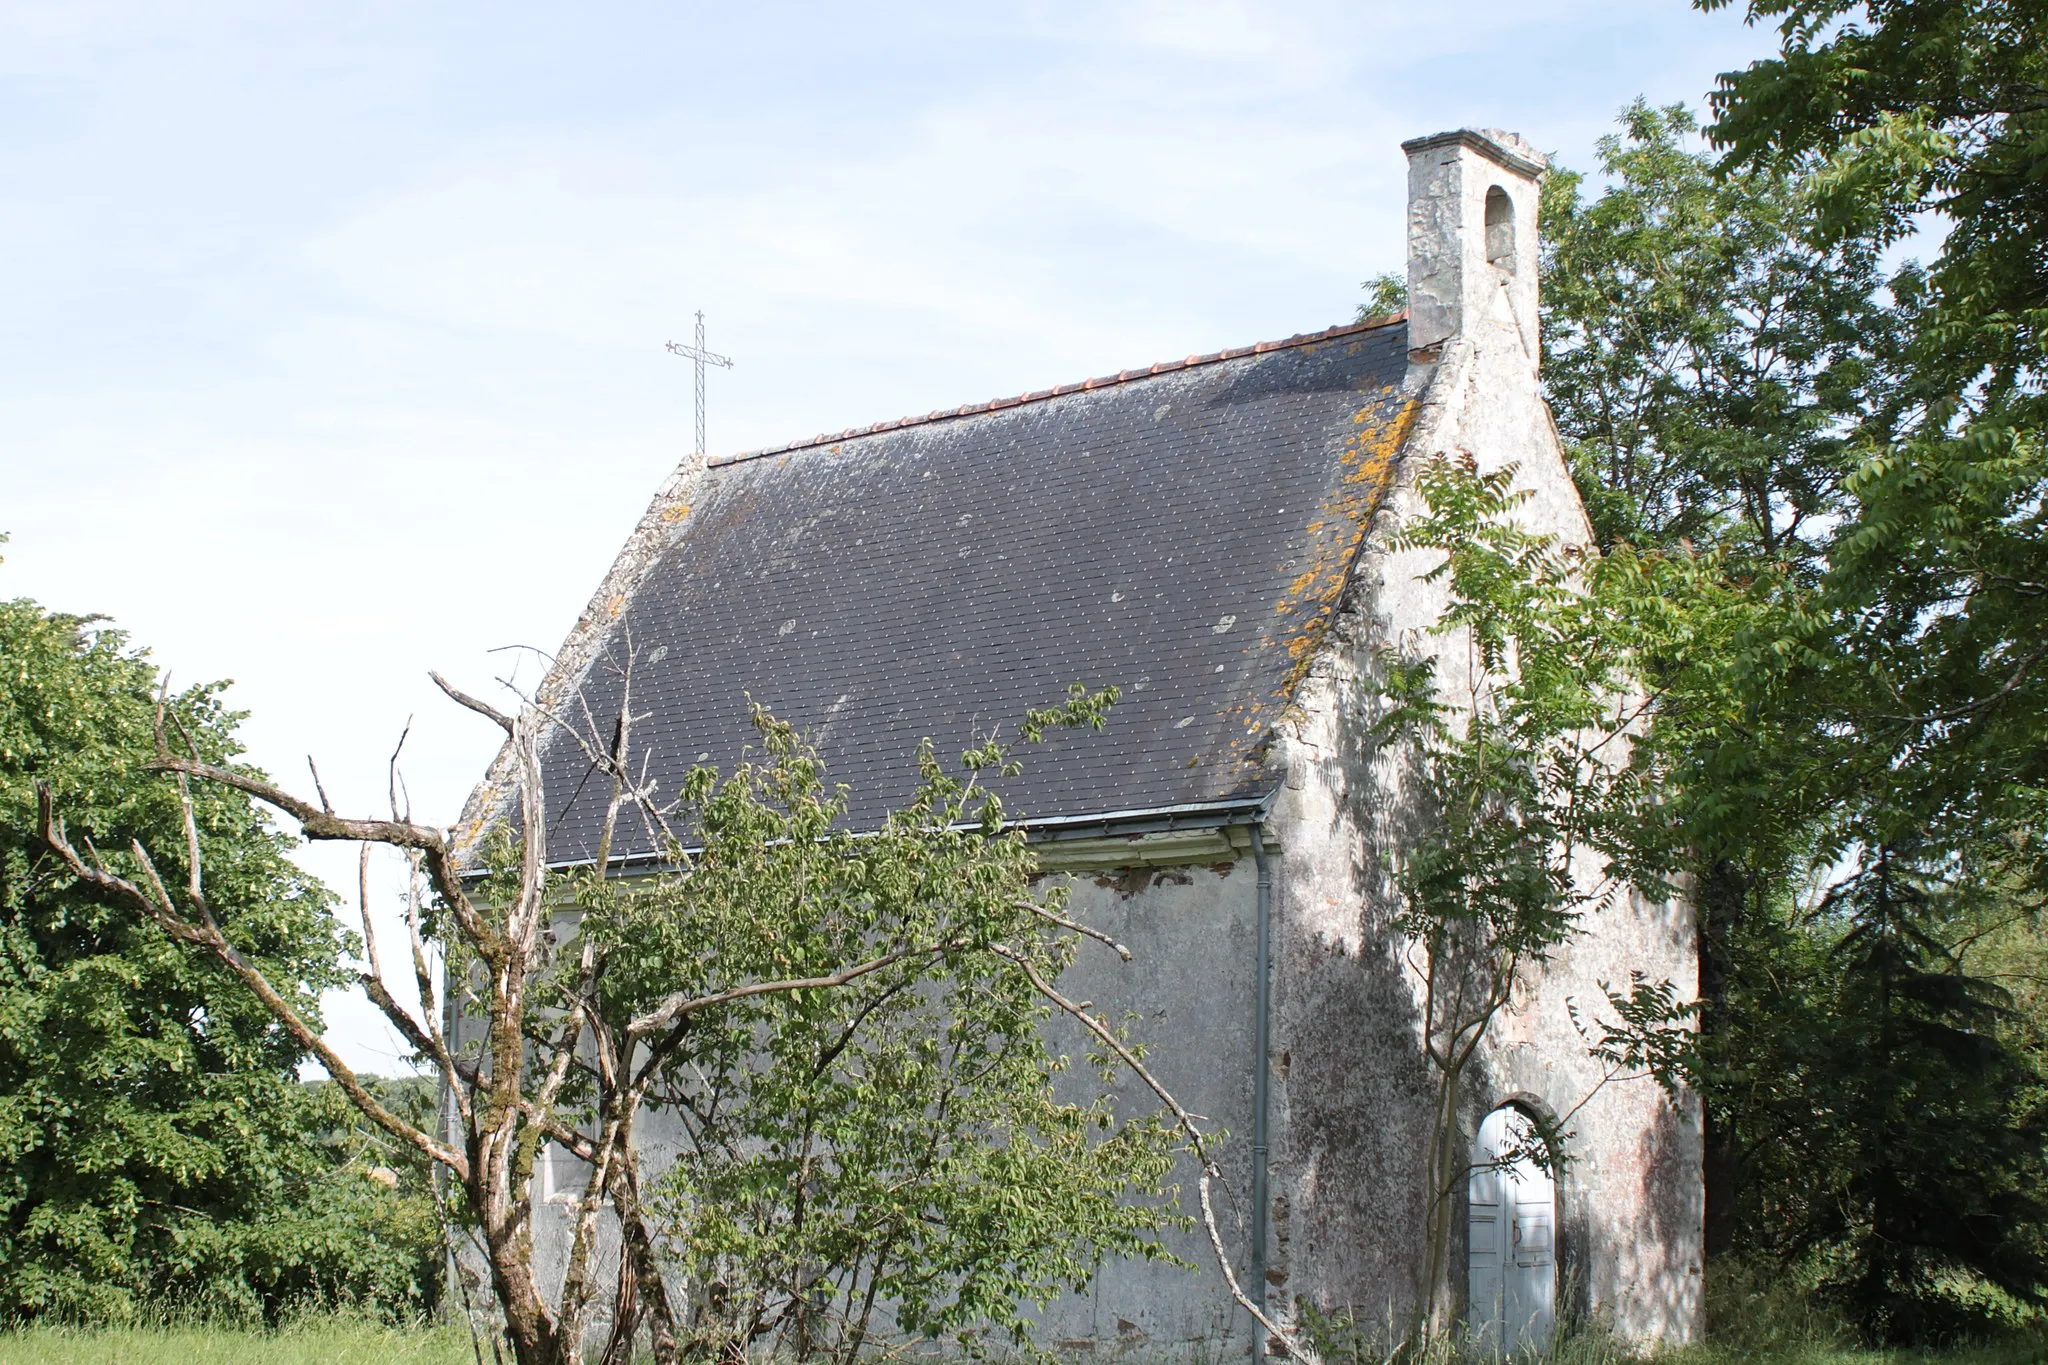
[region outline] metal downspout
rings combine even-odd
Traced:
[[[1267,1305],[1268,1161],[1268,1118],[1270,1075],[1271,947],[1271,873],[1262,823],[1251,826],[1252,850],[1257,872],[1256,907],[1256,972],[1254,1038],[1255,1055],[1252,1144],[1251,1200],[1252,1212],[1250,1270],[1252,1282],[1251,1295],[1264,1311]]]

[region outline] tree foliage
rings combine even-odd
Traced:
[[[1903,335],[1890,410],[1855,431],[1857,464],[1842,481],[1849,500],[1802,636],[1826,663],[1822,723],[1842,757],[1834,809],[1859,871],[1837,894],[1859,909],[1837,955],[1869,986],[1858,1002],[1898,1000],[1913,1028],[1880,1016],[1875,1041],[1887,1067],[1867,1105],[1882,1157],[1863,1191],[1854,1265],[1839,1288],[1875,1336],[1923,1336],[1947,1304],[1934,1281],[1959,1267],[2035,1303],[2047,1285],[2036,1072],[2017,1054],[2014,1030],[1986,1012],[2000,997],[1972,986],[1966,962],[1950,948],[1958,927],[2028,918],[2037,911],[2048,875],[2040,856],[2044,787],[2048,782],[2048,685],[2038,668],[2048,649],[2048,395],[2048,12],[2024,0],[1753,0],[1750,19],[1778,23],[1780,55],[1721,79],[1711,131],[1731,168],[1774,168],[1809,185],[1817,231],[1830,240],[1895,245],[1924,222],[1940,235],[1926,272],[1908,272],[1894,287]],[[1890,991],[1896,976],[1939,979],[1947,997]]]
[[[189,745],[180,755],[159,722],[149,765],[192,811],[196,790],[244,792],[294,816],[308,836],[402,849],[414,873],[403,919],[421,1007],[394,998],[365,912],[357,984],[437,1071],[450,1099],[444,1124],[430,1123],[348,1068],[263,963],[223,931],[208,884],[205,835],[187,819],[183,884],[167,881],[139,844],[125,873],[71,841],[50,792],[41,792],[41,836],[75,877],[228,970],[294,1040],[317,1055],[369,1127],[444,1173],[466,1235],[463,1287],[482,1269],[495,1326],[522,1365],[572,1365],[598,1341],[605,1362],[627,1360],[644,1334],[657,1360],[736,1356],[765,1337],[800,1355],[853,1355],[886,1311],[880,1335],[944,1336],[972,1351],[993,1333],[1024,1344],[1022,1303],[1086,1284],[1103,1254],[1154,1254],[1153,1232],[1177,1218],[1164,1177],[1183,1146],[1201,1165],[1198,1194],[1213,1251],[1239,1302],[1260,1315],[1231,1272],[1210,1199],[1218,1168],[1197,1123],[1150,1074],[1136,1045],[1053,984],[1079,937],[1107,938],[1065,918],[1056,892],[1030,884],[1032,858],[982,776],[1017,769],[1013,749],[1055,727],[1099,725],[1114,693],[1075,693],[966,753],[958,776],[922,753],[916,794],[876,832],[842,830],[843,792],[827,786],[815,752],[771,717],[757,716],[767,753],[724,780],[705,768],[662,798],[638,778],[629,702],[608,726],[567,732],[613,790],[593,865],[561,872],[523,831],[546,829],[537,740],[564,720],[536,701],[512,718],[443,684],[452,698],[505,727],[515,818],[489,822],[477,864],[464,863],[445,834],[395,807],[388,819],[347,819]],[[1141,1083],[1163,1110],[1053,1092],[1064,1063],[1044,1050],[1048,1007],[1080,1027],[1106,1066]],[[622,814],[662,831],[668,866],[625,881],[608,853]],[[648,1166],[641,1122],[651,1104],[680,1115],[692,1138],[674,1173]],[[569,1226],[563,1256],[536,1257],[534,1228],[549,1186]],[[447,1014],[430,956],[446,961]]]
[[[1428,832],[1402,851],[1396,870],[1402,905],[1395,921],[1420,988],[1422,1040],[1434,1091],[1427,1173],[1425,1246],[1414,1340],[1447,1330],[1457,1292],[1451,1276],[1452,1223],[1471,1168],[1460,1118],[1473,1063],[1525,977],[1580,932],[1585,917],[1631,887],[1661,890],[1660,842],[1640,837],[1657,816],[1646,767],[1630,760],[1645,700],[1633,677],[1641,644],[1626,604],[1641,581],[1627,552],[1612,566],[1597,552],[1521,526],[1516,514],[1529,495],[1516,487],[1513,465],[1482,473],[1474,463],[1436,460],[1414,473],[1421,508],[1392,539],[1393,549],[1426,551],[1436,560],[1422,581],[1441,584],[1447,600],[1430,649],[1383,649],[1373,692],[1375,739],[1399,755],[1430,813]],[[1681,1013],[1671,983],[1637,981],[1633,998],[1614,996],[1622,1024],[1607,1026],[1614,1073],[1645,1074],[1643,1048],[1656,1046]],[[1506,1152],[1501,1159],[1553,1163],[1564,1134],[1545,1130],[1535,1150]]]
[[[1797,1086],[1803,1099],[1796,1107],[1779,1100],[1765,1114],[1785,1121],[1770,1142],[1754,1132],[1755,1208],[1749,1235],[1785,1260],[1813,1259],[1826,1268],[1828,1288],[1866,1335],[1881,1340],[1940,1341],[1981,1328],[1998,1303],[1986,1286],[2020,1302],[2038,1300],[2044,1274],[2041,1233],[2048,1225],[2048,1187],[2039,1172],[2048,1131],[2048,1090],[2028,1057],[2009,1040],[2013,998],[1999,983],[1971,970],[1958,943],[1983,926],[1982,886],[1912,848],[1867,849],[1856,871],[1828,889],[1809,929],[1775,958],[1792,998],[1771,1002],[1771,1027],[1747,1026],[1745,1037],[1770,1049],[1751,1061],[1775,1088]]]
[[[233,1317],[270,1317],[289,1307],[355,1301],[407,1313],[425,1306],[436,1272],[434,1221],[329,1144],[347,1116],[295,1078],[304,1053],[240,987],[80,885],[38,837],[34,784],[60,791],[79,831],[116,863],[132,865],[130,841],[177,850],[182,814],[175,791],[148,770],[159,673],[119,632],[19,600],[0,604],[0,1317],[122,1320],[149,1306]],[[217,913],[228,934],[311,1013],[342,945],[328,916],[330,895],[286,858],[289,845],[239,792],[206,792],[193,813],[215,855]],[[200,751],[222,762],[237,753],[236,723],[213,684],[184,690],[167,703]]]
[[[1603,537],[1636,547],[1644,587],[1630,611],[1663,624],[1644,660],[1658,703],[1640,758],[1655,767],[1700,913],[1704,1031],[1695,1071],[1709,1110],[1709,1246],[1759,1246],[1806,1267],[1873,1339],[1928,1339],[2039,1296],[2046,1285],[2039,1079],[2025,1023],[1971,944],[1987,933],[2026,936],[2040,902],[2042,555],[2039,367],[2024,271],[1987,285],[2029,209],[2016,184],[1986,189],[2034,135],[2019,87],[2041,68],[2040,15],[2002,4],[1793,4],[1751,8],[1786,20],[1784,57],[1724,79],[1712,134],[1733,150],[1720,161],[1692,144],[1684,112],[1634,106],[1601,151],[1611,185],[1590,204],[1562,177],[1547,202],[1546,380]],[[1883,252],[1926,210],[1956,216],[1935,263],[1879,272]]]
[[[1897,319],[1882,299],[1876,249],[1862,238],[1828,242],[1816,232],[1799,182],[1763,168],[1721,174],[1688,140],[1697,127],[1683,105],[1654,109],[1639,99],[1622,114],[1622,132],[1601,138],[1597,148],[1609,187],[1591,202],[1582,198],[1577,173],[1556,171],[1546,181],[1544,204],[1545,385],[1601,543],[1667,551],[1688,542],[1722,551],[1743,570],[1784,564],[1810,571],[1847,503],[1842,477],[1857,463],[1852,424],[1881,399],[1896,347]]]
[[[730,1355],[766,1337],[793,1355],[842,1358],[907,1337],[946,1337],[962,1348],[1029,1345],[1024,1306],[1088,1284],[1103,1255],[1157,1256],[1156,1231],[1176,1220],[1166,1178],[1179,1138],[1147,1105],[1122,1113],[1108,1089],[1060,1082],[1069,1060],[1049,1050],[1049,1008],[1018,961],[1055,980],[1080,942],[1063,924],[1064,893],[1032,886],[1036,858],[978,777],[1008,761],[998,744],[971,753],[965,776],[949,772],[925,747],[917,792],[871,833],[845,829],[845,791],[829,786],[815,752],[787,725],[757,712],[764,753],[724,778],[698,769],[670,818],[691,832],[695,851],[673,850],[678,873],[635,886],[591,881],[584,886],[582,932],[609,964],[600,1016],[613,1028],[679,990],[703,997],[743,980],[819,976],[901,944],[935,944],[836,989],[751,996],[697,1015],[689,1044],[656,1080],[647,1103],[681,1123],[684,1150],[649,1194],[672,1263],[696,1289],[692,1333],[706,1354]],[[1084,723],[1060,710],[1031,723]]]
[[[1876,842],[1925,840],[1951,848],[1995,830],[2026,846],[2048,777],[2048,612],[2048,143],[2048,13],[2027,0],[1753,0],[1750,19],[1778,21],[1781,55],[1722,78],[1711,131],[1732,167],[1781,167],[1809,183],[1819,230],[1833,240],[1895,244],[1922,220],[1945,229],[1928,270],[1902,293],[1908,315],[1891,420],[1857,430],[1857,466],[1843,482],[1851,504],[1829,548],[1828,575],[1817,615],[1831,653],[1854,663],[1839,671],[1840,718],[1864,739],[1857,780],[1878,783],[1884,800],[1870,804]]]

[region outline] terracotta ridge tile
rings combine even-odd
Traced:
[[[1406,321],[1405,311],[1277,340],[1159,362],[1147,368],[1129,369],[1113,374],[1006,397],[882,421],[865,426],[708,460],[707,467],[715,468],[759,458],[822,447],[868,435],[988,413],[1075,393],[1093,390],[1161,374],[1329,340],[1377,329]]]

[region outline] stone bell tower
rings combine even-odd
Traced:
[[[1512,331],[1534,368],[1538,355],[1537,220],[1540,182],[1548,161],[1521,137],[1504,131],[1460,129],[1404,142],[1409,161],[1408,266],[1410,348],[1422,359],[1432,358],[1450,337],[1498,328]]]

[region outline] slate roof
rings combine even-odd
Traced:
[[[583,687],[592,712],[607,729],[619,706],[619,663],[631,639],[636,743],[665,796],[697,760],[728,769],[758,740],[748,721],[748,696],[811,733],[834,780],[852,786],[851,824],[869,828],[913,786],[915,747],[927,736],[948,760],[984,732],[1062,698],[1071,682],[1123,692],[1102,733],[1063,733],[1023,753],[1025,772],[1000,787],[1010,809],[1036,819],[1192,806],[1267,795],[1277,783],[1268,735],[1306,668],[1387,481],[1416,406],[1400,389],[1407,366],[1405,319],[1396,317],[713,462],[695,491],[684,532],[627,601]],[[557,736],[544,754],[551,862],[589,857],[608,792],[570,740]],[[620,855],[648,852],[645,835],[622,825]]]

